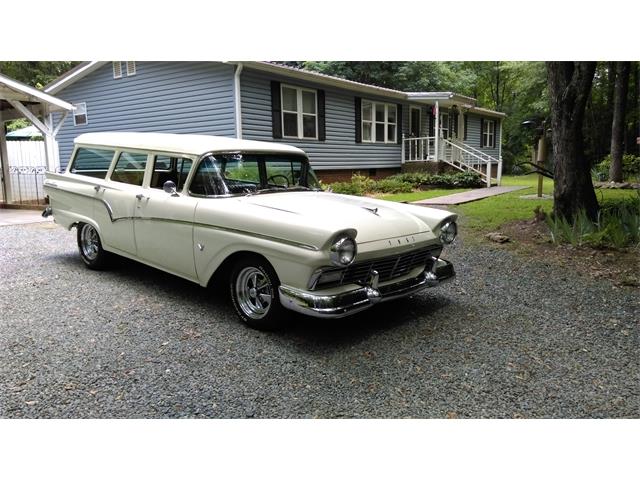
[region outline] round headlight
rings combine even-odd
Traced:
[[[346,266],[353,262],[357,252],[356,242],[352,238],[344,236],[346,237],[339,237],[330,248],[330,259],[333,264],[339,266]]]
[[[440,239],[444,244],[448,244],[452,243],[455,239],[457,235],[457,224],[452,221],[444,223],[440,230]]]

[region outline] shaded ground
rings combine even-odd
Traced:
[[[321,321],[294,315],[286,331],[271,333],[252,331],[238,322],[230,306],[218,296],[191,283],[126,260],[102,273],[86,270],[77,255],[75,234],[50,224],[0,227],[0,416],[16,418],[47,417],[378,417],[571,417],[638,417],[640,412],[640,374],[638,342],[639,291],[559,266],[549,258],[538,258],[483,241],[461,242],[447,252],[459,272],[455,282],[339,321]]]

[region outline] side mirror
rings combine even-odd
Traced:
[[[163,190],[167,193],[171,195],[176,197],[179,196],[176,189],[176,185],[173,181],[169,180],[163,184]]]

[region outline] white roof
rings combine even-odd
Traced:
[[[75,109],[71,104],[27,85],[0,74],[0,99],[9,99],[26,102],[41,103],[49,106],[49,111],[71,111]]]
[[[176,153],[190,155],[200,155],[210,152],[225,152],[242,151],[305,154],[301,149],[288,145],[272,142],[266,142],[243,140],[226,137],[206,135],[135,132],[98,132],[82,134],[75,138],[74,143],[89,146],[103,146]]]

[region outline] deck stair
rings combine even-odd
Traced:
[[[425,161],[442,161],[463,172],[471,171],[479,175],[489,188],[492,184],[492,172],[497,172],[497,183],[500,184],[500,161],[494,157],[478,149],[460,141],[441,138],[436,142],[435,137],[413,137],[404,139],[403,146],[403,158],[406,162]],[[436,148],[438,151],[436,156]]]

